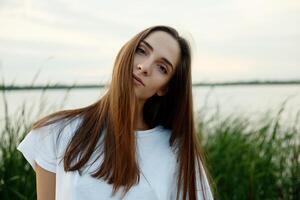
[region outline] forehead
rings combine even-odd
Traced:
[[[151,33],[143,40],[150,44],[153,48],[153,52],[159,57],[163,57],[170,61],[174,67],[176,66],[179,60],[180,50],[178,42],[169,34],[163,31],[155,31]]]

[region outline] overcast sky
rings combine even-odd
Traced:
[[[111,75],[114,60],[122,45],[134,35],[149,26],[161,24],[175,27],[185,37],[191,42],[193,50],[193,82],[210,81],[267,80],[279,80],[300,79],[300,0],[201,0],[187,1],[137,0],[133,1],[95,0],[91,1],[67,0],[0,0],[0,73],[4,76],[6,84],[29,84],[40,68],[41,70],[36,83],[100,83],[108,81]]]

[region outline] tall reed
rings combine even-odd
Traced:
[[[284,110],[286,101],[281,105],[277,113],[273,118],[267,111],[256,124],[250,122],[249,118],[234,114],[223,118],[216,114],[206,120],[199,123],[199,129],[204,139],[204,143],[210,170],[217,189],[216,194],[217,199],[233,200],[238,199],[282,199],[286,200],[291,199],[300,199],[300,147],[299,143],[300,137],[300,125],[299,121],[300,109],[291,126],[281,123],[281,116]]]

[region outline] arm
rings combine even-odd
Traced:
[[[36,184],[37,196],[37,200],[55,200],[55,188],[56,174],[52,172],[46,170],[41,167],[36,163],[35,162],[36,169],[35,167],[36,177]]]

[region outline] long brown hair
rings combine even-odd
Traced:
[[[106,93],[97,101],[91,105],[82,108],[70,110],[63,110],[49,115],[39,120],[33,124],[33,129],[51,124],[61,119],[69,121],[74,119],[78,116],[82,116],[82,121],[67,147],[63,158],[65,171],[81,170],[90,158],[96,147],[101,135],[105,132],[102,151],[103,161],[99,168],[92,175],[93,177],[106,180],[108,184],[113,184],[113,196],[120,187],[124,186],[124,188],[126,194],[133,185],[138,183],[140,178],[138,165],[135,154],[135,147],[134,125],[136,121],[136,99],[133,88],[132,76],[134,55],[138,46],[141,41],[154,31],[163,31],[169,34],[178,42],[180,49],[180,58],[174,74],[168,84],[168,92],[163,96],[154,95],[147,100],[144,106],[144,120],[151,128],[159,124],[173,131],[168,144],[175,149],[178,163],[177,200],[182,192],[183,199],[187,198],[191,200],[197,199],[197,191],[202,189],[204,200],[206,189],[203,170],[201,164],[205,171],[205,162],[199,139],[196,133],[193,112],[191,72],[191,52],[189,43],[179,35],[176,30],[168,26],[153,26],[139,33],[130,40],[122,47],[117,56],[114,65],[111,83]],[[198,177],[201,181],[201,188],[196,188]]]

